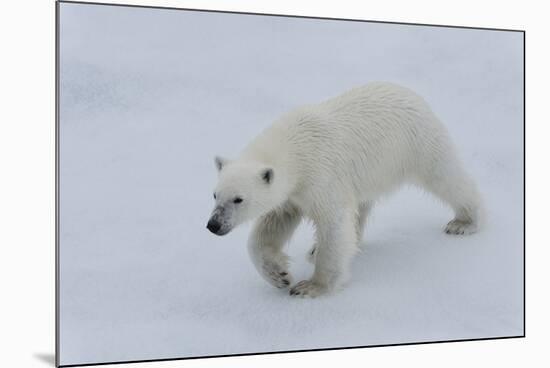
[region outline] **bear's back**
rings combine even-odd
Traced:
[[[417,163],[429,161],[440,146],[446,144],[446,132],[423,99],[409,89],[391,83],[375,82],[348,91],[341,95],[314,105],[303,106],[284,115],[252,142],[249,148],[257,157],[261,156],[270,161],[278,160],[308,183],[304,185],[318,185],[322,181],[336,181],[345,186],[359,187],[375,177],[385,177],[387,181],[376,179],[384,188],[406,179],[419,169]]]

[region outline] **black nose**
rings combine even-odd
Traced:
[[[208,221],[207,228],[209,230],[215,234],[220,230],[221,226],[221,224],[217,221],[213,219],[211,219]]]

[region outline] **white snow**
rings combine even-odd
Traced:
[[[60,214],[60,364],[150,359],[520,335],[523,331],[523,66],[521,33],[304,19],[129,8],[62,3],[61,7]],[[352,282],[339,294],[312,300],[295,299],[265,283],[251,266],[246,249],[247,225],[221,238],[204,229],[213,204],[212,191],[217,176],[213,161],[214,154],[233,155],[280,114],[296,106],[320,101],[372,80],[384,80],[406,85],[424,96],[449,129],[467,166],[483,191],[489,215],[486,230],[470,237],[452,237],[441,232],[452,212],[426,194],[409,187],[380,202],[367,226],[363,252],[354,261]],[[311,229],[304,223],[287,248],[294,259],[291,270],[296,281],[306,278],[313,269],[304,256],[312,241]]]

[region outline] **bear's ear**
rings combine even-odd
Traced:
[[[225,166],[228,161],[228,160],[225,159],[219,156],[215,156],[215,159],[214,159],[216,167],[218,171],[221,171],[224,166]]]
[[[262,170],[261,175],[262,179],[265,183],[270,184],[273,180],[274,174],[273,169],[269,168],[266,168]]]

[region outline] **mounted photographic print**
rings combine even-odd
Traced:
[[[332,349],[524,336],[524,31],[116,5],[61,2],[57,4],[57,364],[61,366]]]

